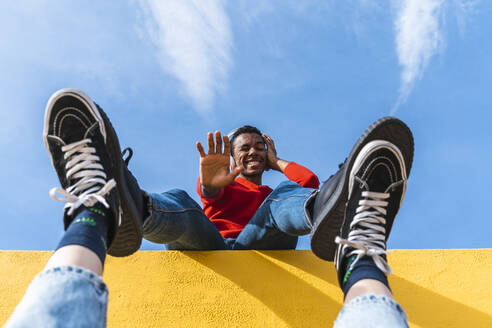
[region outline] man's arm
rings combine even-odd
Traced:
[[[314,188],[315,189],[319,187],[319,180],[315,174],[308,169],[298,164],[293,162],[289,162],[282,159],[278,158],[276,149],[273,140],[267,135],[263,133],[263,137],[268,147],[267,160],[268,158],[268,168],[284,173],[288,179],[297,183],[304,187]]]
[[[229,172],[230,156],[230,143],[228,137],[226,136],[221,137],[221,133],[218,131],[215,132],[215,142],[214,140],[214,136],[210,131],[207,136],[208,146],[208,153],[205,153],[204,149],[200,142],[195,143],[200,156],[200,191],[203,197],[208,198],[213,198],[219,195],[221,189],[234,181],[234,180],[241,171],[241,167],[237,167],[231,172]],[[222,150],[222,140],[224,144],[223,151]]]

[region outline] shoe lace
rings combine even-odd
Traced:
[[[104,197],[107,194],[117,185],[114,179],[106,181],[107,177],[103,167],[100,163],[100,158],[95,154],[97,149],[88,146],[92,139],[88,138],[64,146],[60,149],[64,152],[64,157],[67,162],[65,166],[67,180],[72,179],[81,179],[66,189],[58,188],[52,188],[49,193],[51,197],[55,200],[66,203],[65,208],[68,208],[68,215],[71,215],[80,205],[93,206],[96,202],[100,202],[108,209],[109,205]],[[65,197],[58,198],[57,193]]]
[[[356,255],[356,259],[352,263],[349,269],[351,270],[358,260],[365,256],[370,256],[378,268],[387,274],[391,274],[391,269],[385,259],[382,255],[389,253],[386,249],[385,235],[386,235],[385,227],[386,221],[385,216],[387,212],[386,207],[389,203],[384,200],[390,197],[390,193],[381,193],[377,192],[363,191],[362,198],[359,202],[354,218],[350,226],[351,230],[347,239],[343,239],[337,236],[335,240],[336,243],[353,249],[347,256]]]

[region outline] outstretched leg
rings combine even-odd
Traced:
[[[349,174],[348,201],[340,236],[335,239],[338,246],[335,256],[335,263],[338,274],[339,283],[345,295],[345,304],[335,323],[335,327],[408,327],[406,316],[402,308],[393,299],[386,275],[392,273],[386,258],[386,242],[391,230],[393,222],[403,200],[406,188],[407,172],[404,157],[400,149],[390,142],[381,140],[370,141],[359,153]]]
[[[123,189],[116,186],[127,182],[115,161],[121,160],[117,139],[107,117],[83,92],[72,89],[64,89],[55,93],[49,100],[45,115],[44,138],[53,165],[57,173],[63,188],[53,188],[49,193],[54,199],[65,202],[64,221],[66,231],[54,253],[43,271],[32,281],[23,298],[7,323],[5,327],[105,327],[108,290],[101,278],[106,254],[112,250],[114,255],[123,256],[132,254],[141,242],[140,217],[124,218],[123,209],[138,207],[132,199],[122,195]]]
[[[206,216],[201,208],[184,190],[175,189],[159,194],[149,194],[147,198],[148,210],[143,226],[145,239],[157,243],[166,244],[166,248],[170,250],[222,250],[226,249],[226,245],[221,235],[215,226]]]

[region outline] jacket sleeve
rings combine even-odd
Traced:
[[[290,180],[299,184],[304,187],[317,189],[319,186],[319,180],[317,176],[312,172],[308,169],[294,162],[290,162],[287,166],[284,171],[285,176]]]

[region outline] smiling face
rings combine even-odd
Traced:
[[[236,137],[233,142],[233,153],[234,161],[236,166],[242,167],[243,170],[240,175],[256,184],[259,178],[261,184],[261,177],[266,168],[267,160],[267,153],[263,137],[255,133],[243,133]]]

